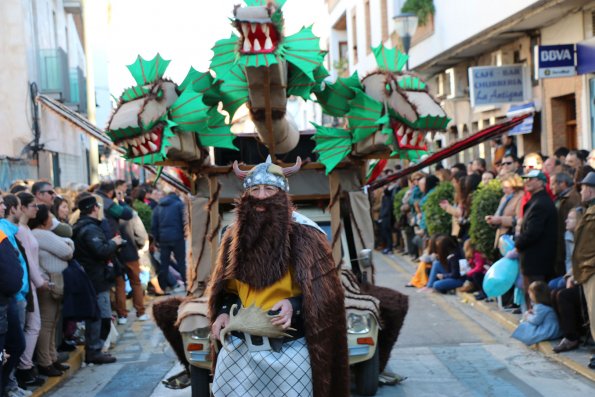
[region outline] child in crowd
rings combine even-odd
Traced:
[[[579,215],[576,208],[572,208],[569,212],[566,219],[566,230],[564,235],[565,245],[565,267],[566,271],[565,275],[550,280],[548,284],[550,290],[554,291],[566,288],[567,279],[572,275],[572,255],[574,248],[574,232],[579,219]]]
[[[513,333],[512,337],[521,341],[527,345],[531,345],[543,341],[560,338],[561,334],[558,319],[554,310],[551,306],[551,295],[547,284],[541,281],[534,281],[529,286],[529,296],[533,304],[532,309],[526,312],[521,323]]]
[[[433,235],[430,239],[425,254],[420,257],[418,267],[415,273],[408,284],[406,284],[406,287],[410,287],[421,288],[425,287],[428,281],[428,274],[432,266],[432,263],[437,259],[436,255],[436,251],[437,241],[442,238],[447,237],[445,234],[438,233]]]
[[[466,280],[464,285],[460,288],[460,292],[473,292],[482,290],[483,279],[487,269],[486,260],[485,256],[480,252],[476,250],[471,241],[471,239],[467,239],[464,243],[463,247],[464,249],[464,254],[468,264],[469,269],[466,274]]]

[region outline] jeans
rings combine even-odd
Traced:
[[[438,282],[437,276],[438,274],[442,274],[446,273],[440,261],[436,260],[432,263],[432,265],[430,273],[428,280],[427,287],[432,288],[434,288],[434,284],[437,280]]]
[[[96,320],[86,320],[85,341],[86,345],[85,348],[88,353],[99,353],[101,350],[109,332],[111,325],[111,308],[109,291],[104,291],[97,294],[97,301],[99,309],[100,318]]]
[[[437,260],[433,262],[427,286],[435,289],[441,292],[446,292],[449,290],[457,288],[462,286],[464,282],[463,278],[456,279],[452,278],[438,279],[436,275],[446,273],[444,268],[440,261]]]
[[[393,238],[392,233],[393,235],[392,225],[390,221],[388,220],[380,220],[379,226],[380,230],[381,239],[384,244],[386,249],[392,250],[393,246]]]
[[[175,242],[163,242],[159,244],[161,262],[159,267],[158,274],[159,284],[164,289],[167,285],[167,275],[169,272],[169,265],[173,266],[180,274],[184,282],[186,282],[186,242],[183,240]],[[171,262],[171,255],[173,251],[176,263]]]
[[[560,290],[566,288],[566,279],[562,276],[550,280],[548,283],[548,286],[551,291],[556,290]]]
[[[9,374],[13,373],[19,361],[21,356],[25,349],[25,337],[19,321],[19,310],[16,301],[12,300],[7,306],[6,314],[7,326],[7,332],[2,336],[0,336],[0,341],[3,337],[5,350],[10,356],[5,366],[0,366],[0,395],[9,384]],[[17,386],[15,382],[13,386]]]

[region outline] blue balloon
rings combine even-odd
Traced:
[[[517,259],[502,258],[493,264],[487,271],[483,281],[483,289],[487,297],[496,297],[501,295],[508,291],[514,284],[519,274],[519,263]]]
[[[504,256],[515,247],[514,241],[512,235],[505,234],[505,235],[500,236],[499,240],[498,245],[499,250],[502,256]]]

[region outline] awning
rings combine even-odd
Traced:
[[[530,113],[513,118],[512,120],[491,126],[457,142],[431,155],[424,160],[414,165],[392,174],[369,185],[368,188],[373,190],[381,187],[402,177],[404,177],[424,168],[432,165],[444,159],[452,156],[464,150],[474,146],[480,143],[500,135],[518,125],[522,123],[524,119],[530,116]]]
[[[38,103],[53,112],[66,121],[71,123],[85,133],[99,141],[119,153],[124,154],[123,149],[113,144],[111,140],[103,131],[93,124],[87,119],[78,113],[72,110],[63,104],[51,98],[44,95],[38,95],[36,99]],[[160,178],[173,187],[185,193],[190,193],[190,190],[180,181],[169,173],[162,172]],[[157,167],[148,165],[142,166],[148,171],[156,175],[159,173]]]
[[[511,129],[508,133],[508,135],[516,135],[529,134],[533,132],[534,120],[534,114],[536,110],[534,102],[529,102],[524,104],[518,105],[514,105],[510,107],[507,113],[507,117],[511,118],[519,116],[528,114],[529,116],[524,119],[520,124]]]

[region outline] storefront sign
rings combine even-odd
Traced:
[[[486,66],[469,68],[470,96],[472,107],[491,105],[499,105],[520,102],[527,102],[530,98],[530,78],[527,68],[522,65],[509,65],[507,66]]]
[[[591,73],[595,72],[595,39],[590,39],[577,44],[577,70],[578,74],[582,74]]]
[[[539,78],[567,77],[576,75],[574,44],[566,44],[562,45],[554,45],[540,46],[536,47],[536,60],[537,74]]]

